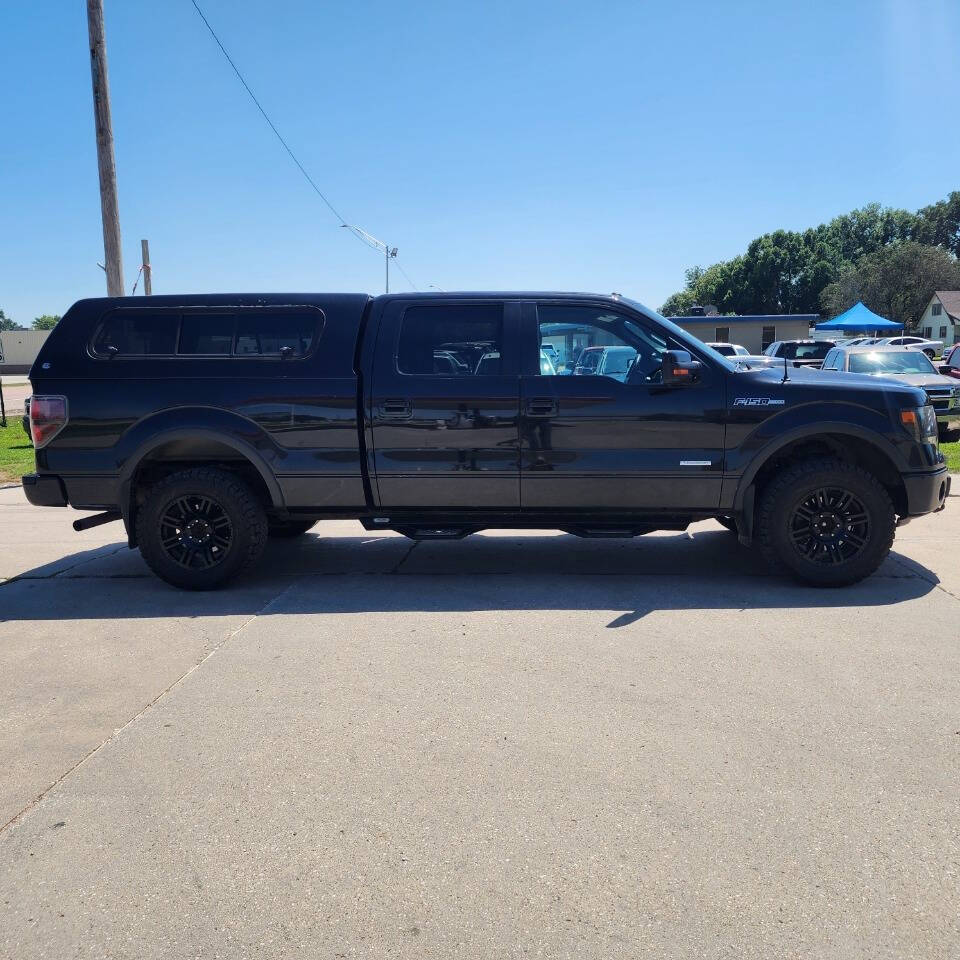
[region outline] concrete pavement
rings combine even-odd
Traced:
[[[3,490],[0,606],[0,749],[6,760],[0,795],[0,957],[802,957],[955,957],[960,951],[960,715],[959,498],[943,513],[906,526],[879,575],[852,589],[820,592],[772,575],[715,524],[629,541],[582,541],[559,534],[492,533],[459,542],[419,544],[345,523],[321,524],[300,541],[271,544],[265,564],[236,588],[215,594],[179,594],[151,577],[116,525],[73,534],[73,512],[29,509],[18,490]]]

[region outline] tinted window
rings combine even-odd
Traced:
[[[450,376],[498,375],[501,371],[503,312],[501,304],[449,304],[407,308],[403,318],[397,352],[397,368],[401,373],[417,375]]]
[[[183,313],[178,353],[183,354],[231,354],[235,323],[234,314],[212,313]]]
[[[761,349],[764,350],[774,342],[776,341],[776,326],[763,326],[761,341],[762,345]]]
[[[719,342],[729,342],[730,336],[730,327],[717,327],[715,331],[715,340]]]
[[[833,343],[821,341],[816,343],[807,343],[785,342],[778,351],[779,356],[789,359],[804,359],[808,360],[817,359],[822,360],[833,347]]]
[[[311,350],[317,327],[317,314],[263,310],[252,309],[239,312],[235,353],[239,356],[279,355],[284,348],[289,348],[293,356],[303,356]]]
[[[141,356],[148,355],[169,355],[174,353],[179,317],[176,311],[118,310],[108,315],[96,336],[93,346],[94,352],[100,355],[112,354]]]

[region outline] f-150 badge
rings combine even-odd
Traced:
[[[784,405],[785,399],[777,399],[761,397],[762,398],[736,398],[733,402],[733,406],[745,406],[749,407],[764,406],[777,406]]]

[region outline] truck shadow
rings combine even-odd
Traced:
[[[0,588],[0,621],[193,617],[244,614],[254,615],[542,610],[622,611],[606,625],[612,628],[627,626],[655,610],[776,610],[883,606],[923,597],[940,582],[931,570],[894,551],[874,577],[846,589],[816,589],[769,571],[756,551],[742,549],[731,534],[712,528],[696,530],[692,539],[685,534],[663,534],[628,540],[583,540],[557,532],[480,534],[459,542],[414,542],[396,535],[322,536],[323,525],[298,540],[271,542],[260,565],[248,576],[221,591],[194,593],[175,590],[152,576],[138,553],[118,543],[79,553],[27,572]]]

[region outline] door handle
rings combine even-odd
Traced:
[[[553,398],[532,398],[527,401],[526,406],[527,415],[541,417],[555,416],[558,412],[558,401]]]
[[[407,399],[386,399],[382,402],[381,409],[381,414],[384,419],[408,419],[412,417],[413,411],[413,405],[411,400]]]

